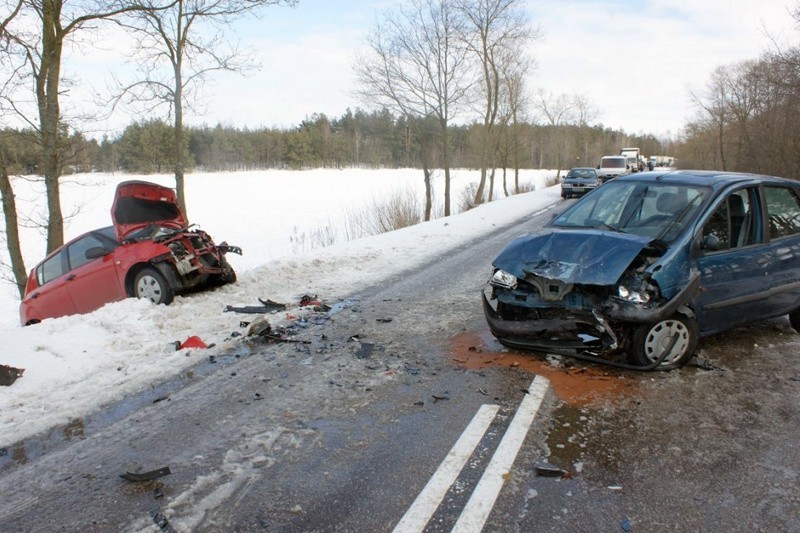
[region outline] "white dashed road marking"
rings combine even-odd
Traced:
[[[509,472],[542,402],[550,382],[542,376],[537,376],[532,383],[528,390],[504,436],[466,506],[452,531],[460,533],[477,532],[481,531],[492,509],[505,480],[504,475]]]
[[[463,510],[453,530],[457,532],[480,532],[492,509],[505,480],[504,475],[508,473],[519,451],[549,386],[549,380],[538,375],[531,384],[513,419],[480,480]],[[483,404],[440,466],[394,529],[394,533],[405,533],[422,532],[470,457],[498,412],[500,406]]]
[[[469,458],[487,430],[499,409],[498,405],[483,405],[478,411],[440,466],[398,524],[394,529],[395,533],[421,532],[425,527]]]

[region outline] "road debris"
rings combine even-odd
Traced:
[[[712,363],[709,359],[696,355],[689,361],[688,366],[698,368],[702,370],[710,371],[717,370],[724,371],[725,369],[718,366]]]
[[[536,466],[536,475],[544,477],[555,477],[567,479],[571,479],[573,477],[573,473],[570,471],[555,467],[547,466]]]
[[[119,476],[130,482],[142,482],[151,481],[164,476],[171,474],[170,468],[167,466],[155,470],[144,472],[132,472],[128,471]]]
[[[6,365],[0,365],[0,386],[9,386],[13,384],[18,378],[22,376],[25,370],[20,368],[17,368]]]
[[[264,300],[258,297],[258,300],[261,305],[255,306],[247,306],[237,307],[229,305],[226,305],[222,312],[231,312],[253,314],[265,314],[273,312],[282,311],[286,310],[287,304],[276,302],[270,299]]]
[[[186,349],[190,348],[205,349],[209,346],[204,342],[197,336],[189,336],[185,341],[178,346],[178,350]]]
[[[151,510],[150,514],[154,522],[159,529],[163,533],[178,533],[169,523],[167,519],[164,515],[158,508]]]

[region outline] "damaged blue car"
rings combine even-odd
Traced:
[[[535,234],[522,235],[510,243],[493,262],[494,271],[483,293],[484,313],[492,333],[504,346],[572,356],[640,370],[667,369],[682,366],[693,356],[700,338],[752,322],[788,314],[791,325],[800,332],[800,182],[761,175],[702,171],[641,172],[615,179],[583,197]]]

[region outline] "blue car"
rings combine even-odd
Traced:
[[[581,195],[593,190],[603,183],[599,176],[596,169],[589,167],[577,167],[569,170],[561,185],[561,197],[565,199],[572,197],[574,195]]]
[[[800,332],[800,182],[760,175],[706,171],[657,171],[627,175],[608,182],[561,213],[537,233],[522,235],[510,243],[493,262],[494,271],[483,293],[484,312],[492,334],[505,346],[568,355],[627,368],[647,370],[677,368],[692,358],[700,338],[751,322],[788,314],[792,327]]]

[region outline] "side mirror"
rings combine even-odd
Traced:
[[[91,260],[96,259],[104,256],[110,253],[113,250],[109,250],[101,246],[98,246],[87,249],[85,252],[85,258]]]
[[[720,246],[720,239],[716,235],[712,233],[703,238],[701,246],[703,250],[708,251],[715,251],[719,250]]]

